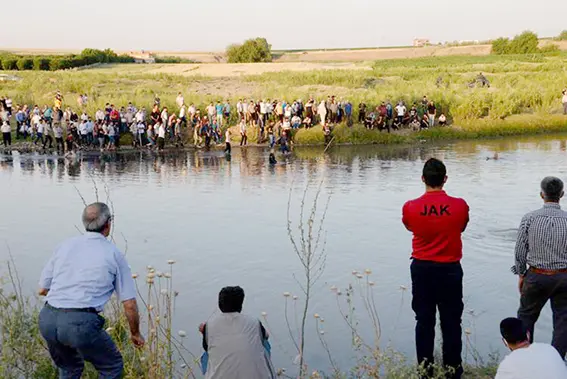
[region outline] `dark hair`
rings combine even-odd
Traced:
[[[224,313],[231,313],[236,312],[240,313],[242,310],[243,302],[245,297],[244,290],[238,286],[233,287],[225,287],[220,291],[218,301],[219,309]]]
[[[558,202],[561,197],[563,192],[564,186],[563,182],[558,178],[549,176],[544,178],[541,183],[541,190],[544,196],[545,200],[554,202]]]
[[[515,344],[526,341],[528,340],[527,329],[524,323],[520,319],[511,317],[513,318],[507,318],[501,321],[500,328],[501,334],[505,341],[511,344]]]
[[[430,158],[425,164],[423,170],[423,177],[426,185],[430,187],[435,188],[442,187],[444,183],[446,175],[446,168],[442,161],[435,158]]]

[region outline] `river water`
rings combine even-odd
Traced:
[[[278,166],[269,167],[266,149],[235,150],[229,163],[220,152],[192,151],[158,156],[147,152],[98,157],[93,155],[70,159],[39,155],[5,155],[0,158],[0,183],[2,190],[1,240],[10,247],[28,293],[34,290],[42,267],[59,241],[77,234],[83,203],[78,192],[88,201],[95,201],[95,182],[101,201],[109,194],[114,207],[117,245],[126,252],[131,268],[143,277],[147,265],[167,270],[167,259],[174,259],[174,286],[178,291],[174,328],[187,331],[186,345],[199,355],[200,343],[196,327],[216,310],[217,290],[226,285],[241,285],[246,291],[245,312],[259,316],[265,311],[273,339],[275,365],[292,369],[295,354],[285,320],[285,291],[304,299],[295,278],[302,280],[302,268],[287,235],[287,204],[291,194],[291,217],[294,222],[299,218],[299,205],[304,189],[309,186],[307,207],[322,180],[322,199],[331,198],[325,222],[327,260],[325,270],[315,286],[308,321],[307,361],[313,367],[329,369],[327,355],[316,336],[314,312],[324,317],[324,337],[337,363],[346,367],[352,355],[350,330],[343,320],[331,285],[343,289],[358,280],[351,271],[372,269],[370,278],[382,329],[381,343],[414,357],[413,336],[414,316],[411,310],[409,263],[411,236],[401,224],[401,207],[406,200],[422,195],[420,176],[423,162],[431,156],[444,160],[448,168],[447,192],[467,199],[471,210],[471,221],[464,237],[465,304],[464,327],[468,329],[470,345],[464,352],[471,362],[474,348],[484,357],[493,352],[506,353],[500,342],[498,324],[502,318],[515,315],[518,303],[517,280],[508,270],[512,264],[516,231],[523,214],[541,206],[537,188],[543,175],[556,175],[567,180],[567,147],[563,136],[451,143],[408,147],[339,147],[325,154],[319,149],[298,149],[287,160],[280,156]],[[372,338],[372,329],[363,304],[355,294],[356,314],[362,336]],[[546,309],[537,325],[536,340],[549,341],[551,333],[550,310]],[[294,302],[290,296],[288,310],[291,329],[295,329]],[[0,260],[8,260],[8,248],[1,248]],[[499,151],[499,160],[486,160]],[[338,301],[344,308],[344,294]]]

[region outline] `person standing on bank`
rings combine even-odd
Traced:
[[[462,339],[461,321],[463,309],[463,290],[462,286],[463,272],[460,262],[462,255],[462,244],[461,235],[466,229],[469,219],[469,207],[463,199],[448,196],[443,189],[447,179],[445,166],[439,159],[431,158],[424,164],[422,180],[425,184],[426,190],[425,194],[419,198],[407,202],[403,207],[403,222],[407,229],[413,233],[411,273],[412,283],[412,308],[416,315],[416,346],[418,363],[424,367],[427,373],[431,373],[434,355],[436,311],[439,310],[443,343],[443,364],[453,372],[447,377],[459,379],[463,372],[461,361]]]
[[[136,299],[136,290],[130,269],[122,253],[107,238],[111,230],[112,216],[109,207],[103,203],[93,203],[84,209],[82,219],[86,232],[82,235],[66,240],[57,248],[41,274],[39,295],[46,296],[46,302],[39,316],[39,329],[48,346],[49,353],[59,370],[59,378],[64,379],[81,379],[85,360],[93,364],[101,378],[114,379],[122,378],[123,359],[112,339],[103,328],[105,320],[100,314],[114,291],[123,305],[130,329],[132,342],[137,347],[142,347],[145,342],[139,330],[139,316]]]
[[[530,334],[530,343],[533,342],[534,327],[545,304],[550,300],[553,317],[553,331],[552,344],[558,351],[563,359],[567,351],[567,213],[561,209],[559,203],[564,194],[564,183],[556,177],[547,177],[542,180],[540,195],[544,202],[543,208],[527,214],[523,218],[519,228],[515,252],[515,264],[511,269],[514,274],[519,275],[520,305],[518,312],[518,318],[524,322]]]

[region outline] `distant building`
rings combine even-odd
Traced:
[[[140,52],[130,52],[129,56],[130,55],[133,59],[134,58],[135,63],[140,63],[151,64],[156,63],[155,57],[151,52],[147,52],[143,50]]]
[[[429,39],[422,39],[416,38],[415,40],[414,38],[413,45],[415,47],[423,47],[431,44]]]

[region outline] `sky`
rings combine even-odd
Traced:
[[[532,30],[541,37],[554,36],[567,27],[567,0],[477,0],[473,1],[455,0],[412,0],[396,1],[370,0],[187,0],[98,0],[94,1],[60,0],[26,0],[24,21],[19,17],[17,8],[10,17],[3,17],[0,38],[0,48],[38,48],[57,49],[108,48],[118,50],[223,51],[230,43],[239,43],[248,38],[265,37],[274,49],[340,48],[394,46],[411,45],[414,38],[427,38],[434,42],[462,40],[485,40],[502,36],[512,36],[524,30]]]

